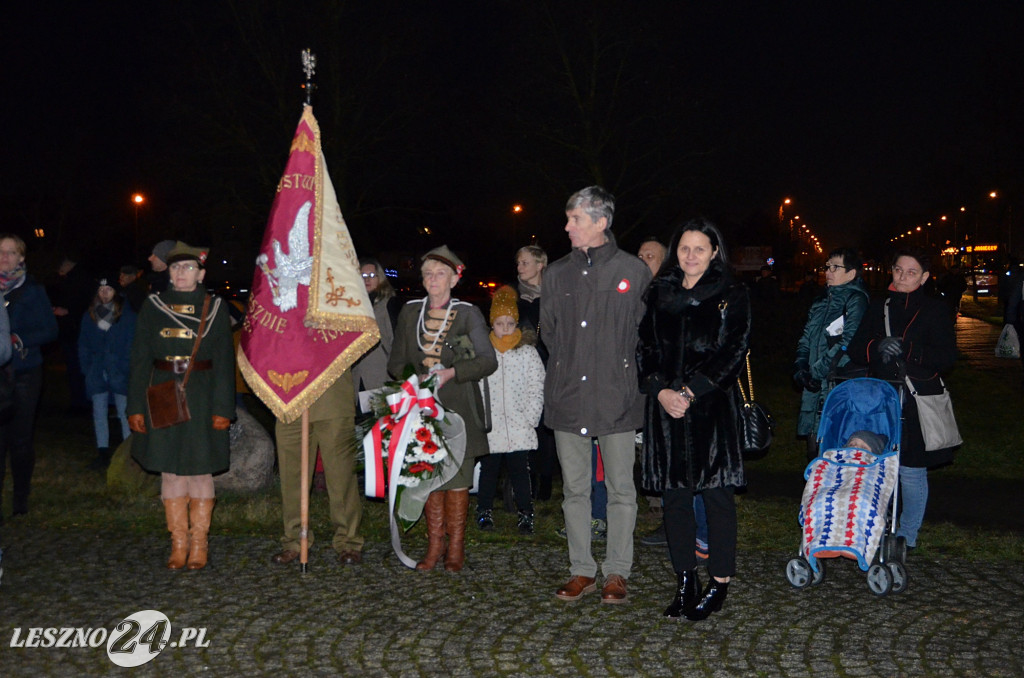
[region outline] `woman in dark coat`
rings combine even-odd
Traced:
[[[86,395],[92,403],[94,427],[97,449],[97,458],[89,467],[96,470],[106,470],[111,457],[109,442],[109,406],[112,399],[120,422],[123,440],[129,436],[126,408],[130,365],[130,355],[134,334],[136,315],[129,304],[116,294],[113,277],[99,279],[94,299],[81,319],[78,341],[79,360],[84,377]]]
[[[480,310],[472,304],[453,298],[451,293],[465,267],[446,245],[424,254],[421,270],[427,297],[408,302],[400,312],[387,368],[393,377],[401,379],[409,366],[419,375],[437,374],[440,386],[438,396],[444,408],[462,416],[466,427],[466,453],[459,471],[440,488],[429,495],[424,510],[428,533],[428,552],[415,568],[421,571],[432,570],[441,556],[446,554],[445,533],[448,537],[445,570],[451,572],[460,572],[464,563],[464,539],[469,499],[476,457],[488,454],[484,404],[479,383],[497,369],[497,360],[489,338],[489,329]]]
[[[953,317],[948,306],[939,299],[927,296],[921,286],[929,279],[929,256],[918,248],[908,248],[897,252],[892,261],[892,282],[886,299],[872,302],[849,348],[850,358],[856,363],[869,366],[871,376],[901,382],[904,370],[915,390],[922,395],[940,395],[944,388],[940,376],[952,368],[957,358]],[[904,399],[902,433],[900,448],[900,499],[902,508],[897,536],[906,538],[907,547],[914,548],[926,508],[928,493],[927,469],[953,462],[953,448],[926,452],[915,399],[908,394]],[[887,312],[890,331],[886,331],[885,313]]]
[[[43,368],[42,346],[57,339],[58,329],[52,306],[43,286],[27,273],[25,264],[26,244],[20,237],[11,233],[2,233],[0,237],[0,293],[7,308],[10,324],[10,342],[14,352],[8,368],[14,384],[13,404],[0,424],[0,488],[2,488],[8,457],[10,461],[13,484],[13,516],[22,515],[28,513],[28,503],[35,458],[33,440],[36,409],[41,396]]]
[[[736,531],[735,488],[745,484],[739,434],[742,399],[737,382],[748,349],[751,319],[748,289],[731,275],[721,234],[711,222],[696,219],[680,227],[673,236],[667,260],[647,291],[647,311],[640,325],[638,359],[641,392],[646,395],[645,420],[641,473],[643,489],[663,495],[666,532],[673,567],[677,574],[677,595],[663,614],[671,619],[701,620],[721,609],[731,576],[735,575]],[[696,566],[693,494],[703,495],[709,530],[708,586],[701,595]]]
[[[171,284],[166,291],[149,296],[139,315],[132,350],[128,405],[129,425],[133,433],[132,455],[147,470],[161,473],[162,495],[169,532],[172,536],[172,553],[167,565],[171,569],[201,569],[207,563],[207,538],[215,499],[212,474],[229,469],[229,426],[235,415],[234,359],[229,317],[225,306],[217,296],[210,299],[206,325],[186,389],[190,421],[153,430],[146,395],[148,386],[183,378],[200,327],[206,291],[202,283],[207,251],[178,241],[167,260]]]

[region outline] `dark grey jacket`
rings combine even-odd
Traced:
[[[651,279],[650,271],[640,259],[619,249],[609,232],[609,242],[585,252],[577,249],[550,265],[544,272],[544,293],[541,298],[541,324],[549,354],[545,384],[545,424],[552,429],[588,436],[634,431],[643,424],[643,404],[639,393],[635,360],[639,323],[644,313],[643,294]]]

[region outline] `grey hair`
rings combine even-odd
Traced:
[[[607,220],[607,227],[609,231],[612,225],[615,207],[615,200],[613,195],[601,187],[595,185],[580,190],[573,194],[567,201],[566,212],[581,207],[588,216],[595,221],[604,216]]]

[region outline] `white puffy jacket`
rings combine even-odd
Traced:
[[[486,379],[489,388],[492,428],[487,435],[488,445],[492,454],[535,449],[537,445],[536,430],[542,413],[545,370],[539,354],[534,346],[522,343],[506,352],[495,352],[498,360],[498,369]]]

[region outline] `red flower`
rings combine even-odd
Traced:
[[[432,441],[426,441],[422,446],[423,452],[431,455],[437,452],[439,448],[437,444]]]
[[[416,437],[417,441],[423,443],[431,440],[431,433],[429,429],[425,427],[420,427],[416,432]]]
[[[409,467],[408,472],[411,474],[417,474],[423,472],[430,472],[434,470],[434,466],[425,462],[418,462]]]

